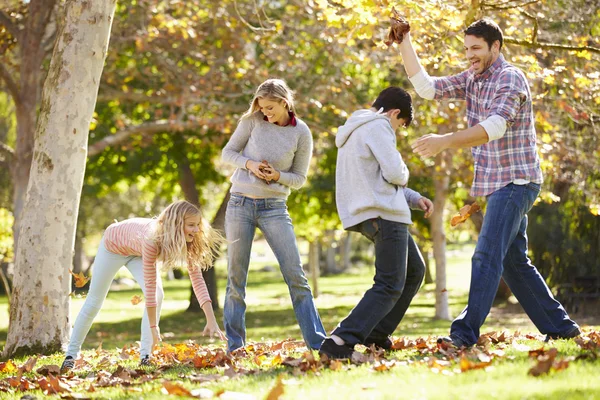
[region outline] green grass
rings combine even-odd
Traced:
[[[370,364],[346,366],[343,371],[321,370],[296,376],[290,367],[252,368],[260,371],[255,374],[201,385],[214,391],[223,390],[247,393],[263,399],[281,374],[286,381],[285,399],[339,399],[457,399],[470,398],[499,399],[600,399],[599,361],[573,361],[566,370],[535,378],[526,374],[533,364],[525,352],[508,348],[506,357],[495,361],[490,368],[449,376],[431,371],[414,350],[394,352],[391,357],[418,362],[408,365],[398,365],[385,372],[375,372]],[[278,270],[264,273],[260,268],[276,263],[264,260],[252,265],[249,277],[246,320],[249,338],[255,342],[301,337],[291,306],[287,289]],[[131,296],[142,293],[136,288],[116,291],[111,291],[84,344],[84,354],[89,355],[102,343],[102,347],[109,350],[123,347],[138,340],[143,303],[135,306],[130,303]],[[330,331],[349,312],[372,282],[373,267],[365,267],[342,275],[321,277],[319,281],[319,295],[316,302],[326,329]],[[205,323],[204,315],[186,313],[191,285],[185,281],[165,281],[165,298],[160,328],[168,343],[181,343],[191,338],[201,345],[221,345],[200,335]],[[427,285],[421,289],[396,332],[395,336],[424,337],[448,334],[450,321],[434,320],[435,285]],[[448,285],[451,316],[457,315],[465,305],[469,283],[471,247],[448,253]],[[495,308],[481,331],[505,330],[538,333],[525,315],[510,308],[511,312]],[[129,391],[124,387],[104,388],[88,395],[94,398],[165,398],[160,391],[161,379],[141,384],[143,393]],[[201,387],[189,379],[190,375],[224,373],[218,369],[201,370],[185,367],[178,367],[163,372],[162,378],[182,382],[188,389]],[[8,321],[7,300],[0,297],[0,346],[4,346]],[[572,341],[558,341],[553,344],[558,347],[561,357],[580,355],[580,348]],[[222,260],[217,266],[220,302],[223,302],[226,269]],[[60,364],[63,355],[57,354],[38,361],[38,366],[45,364]],[[71,314],[75,318],[84,299],[73,299]],[[541,347],[543,343],[533,340],[527,343],[532,349]],[[7,395],[0,392],[0,398],[20,398],[22,394]],[[134,368],[137,361],[122,361],[123,366]],[[222,327],[222,314],[218,312],[217,317]],[[21,365],[25,357],[14,361]],[[0,373],[0,381],[8,375]],[[40,391],[31,393],[43,397]]]

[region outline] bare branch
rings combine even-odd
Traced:
[[[19,106],[21,98],[20,93],[18,86],[15,81],[6,67],[5,63],[0,63],[0,77],[4,80],[9,91],[12,97],[15,104]]]
[[[17,39],[18,42],[21,42],[22,38],[21,37],[21,31],[17,25],[10,16],[8,16],[5,12],[1,11],[0,12],[0,25],[3,25],[6,29],[13,37]]]
[[[238,8],[237,1],[238,0],[234,0],[234,6],[236,13],[243,24],[245,25],[253,31],[257,32],[262,31],[275,31],[275,27],[268,28],[260,27],[256,27],[251,24],[243,17],[242,16]],[[260,14],[259,16],[259,22],[260,20]],[[262,22],[261,25],[262,27]]]
[[[536,17],[525,10],[523,9],[519,9],[520,13],[532,21],[533,21],[534,26],[532,32],[531,39],[531,43],[536,43],[537,41],[538,33],[539,29],[539,25],[537,17]]]
[[[504,42],[518,45],[530,48],[555,49],[559,50],[576,51],[588,51],[594,53],[600,54],[600,48],[589,46],[576,46],[566,45],[551,43],[535,42],[535,43],[529,41],[511,38],[504,38]]]
[[[98,96],[98,102],[106,102],[115,100],[126,101],[131,101],[141,103],[147,102],[155,104],[161,104],[168,105],[172,104],[177,105],[182,105],[186,104],[190,105],[195,104],[204,104],[209,102],[205,96],[191,93],[183,93],[177,96],[161,96],[159,95],[149,96],[145,94],[137,92],[125,92],[113,90],[101,90]],[[252,93],[215,93],[216,96],[231,98],[243,97],[252,95]]]
[[[524,7],[528,5],[533,4],[540,2],[540,0],[531,0],[523,3],[517,4],[512,4],[511,5],[512,1],[509,1],[505,3],[495,3],[497,4],[489,3],[482,3],[481,6],[483,8],[498,9],[496,10],[506,9],[510,9]]]
[[[136,126],[126,128],[119,131],[113,135],[108,136],[93,144],[88,147],[88,157],[92,157],[98,154],[108,147],[118,145],[124,142],[134,134],[138,134],[147,135],[166,132],[173,132],[202,127],[206,125],[213,125],[223,121],[212,119],[210,121],[200,120],[177,121],[167,120],[162,120],[148,123],[144,123]]]

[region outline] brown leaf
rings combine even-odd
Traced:
[[[278,400],[283,395],[285,390],[284,389],[285,385],[283,384],[281,376],[279,376],[275,385],[270,391],[267,396],[265,400]]]
[[[387,40],[383,41],[388,47],[393,43],[397,43],[399,44],[403,41],[404,35],[410,31],[410,25],[408,21],[404,17],[400,15],[394,7],[392,10],[391,25]]]
[[[539,376],[548,373],[559,351],[555,348],[551,348],[544,354],[537,357],[537,364],[528,371],[528,374],[534,376]]]
[[[60,373],[60,367],[57,365],[46,365],[37,369],[36,372],[41,375],[47,376],[51,374],[56,376],[61,374]]]
[[[169,381],[163,381],[163,393],[170,394],[168,395],[185,396],[192,397],[192,393],[187,389],[180,384],[171,382]]]
[[[459,213],[452,217],[451,222],[451,226],[454,227],[462,223],[468,219],[471,215],[479,211],[480,211],[480,206],[475,202],[470,205],[468,204],[462,207],[459,211]]]
[[[18,369],[22,372],[27,373],[32,372],[33,368],[37,362],[37,356],[35,356],[30,358]]]
[[[83,273],[84,272],[76,273],[78,274],[73,273],[73,271],[69,269],[69,271],[73,276],[75,280],[75,285],[78,289],[86,285],[87,283],[91,278],[89,277],[85,277]]]

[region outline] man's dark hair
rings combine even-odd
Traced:
[[[472,23],[464,32],[465,35],[471,35],[476,37],[481,38],[487,43],[490,49],[495,41],[499,40],[500,48],[501,50],[503,43],[503,34],[501,28],[493,21],[485,18]]]
[[[378,110],[383,108],[383,113],[393,109],[399,109],[401,110],[396,119],[406,118],[406,127],[410,124],[413,118],[413,112],[412,99],[410,94],[403,89],[398,87],[388,87],[381,92],[373,104],[372,107]]]

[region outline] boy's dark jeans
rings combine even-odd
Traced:
[[[375,244],[375,264],[376,270],[373,286],[365,292],[364,296],[351,312],[336,328],[332,333],[343,339],[347,344],[352,345],[367,341],[374,342],[382,341],[392,334],[404,316],[411,302],[421,285],[425,271],[425,264],[416,244],[408,231],[408,225],[378,218],[367,220],[349,229],[359,232]]]

